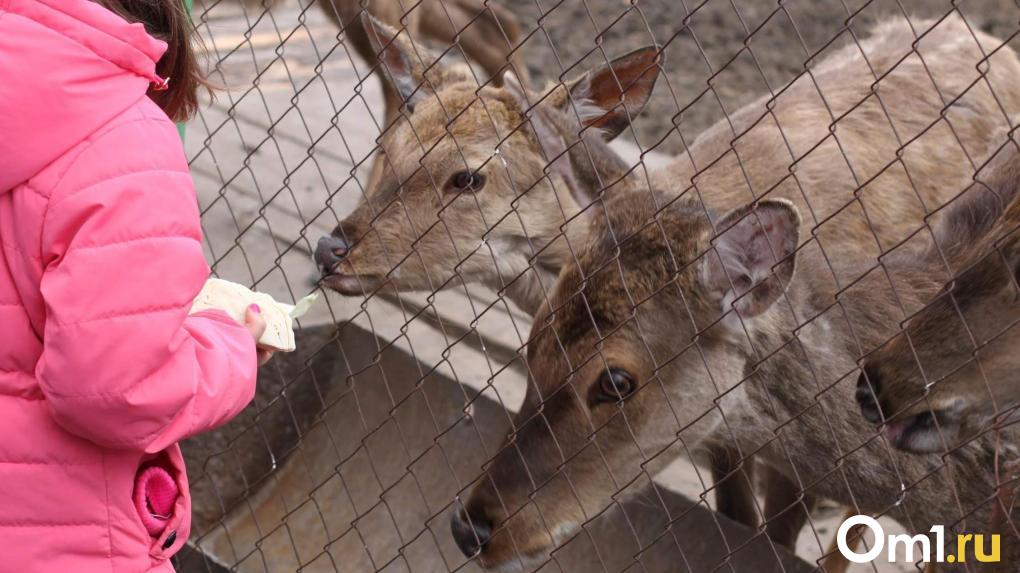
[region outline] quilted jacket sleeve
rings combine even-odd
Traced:
[[[103,446],[157,452],[184,438],[219,425],[239,413],[254,395],[256,372],[255,345],[246,329],[218,310],[187,316],[191,303],[209,274],[203,254],[195,192],[174,127],[164,116],[127,122],[96,137],[79,155],[52,194],[43,226],[43,275],[40,288],[47,307],[43,352],[35,374],[58,423],[70,431]]]

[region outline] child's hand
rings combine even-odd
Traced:
[[[244,325],[250,332],[256,344],[266,330],[266,324],[261,315],[261,310],[257,304],[251,304],[246,311]],[[265,364],[272,358],[274,351],[270,348],[259,345],[257,345],[257,351],[258,363],[260,366]]]

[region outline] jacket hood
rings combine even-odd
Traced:
[[[155,73],[156,63],[165,51],[166,44],[148,35],[141,23],[131,24],[90,0],[0,0],[0,195],[30,178],[146,95],[150,83],[161,81]]]

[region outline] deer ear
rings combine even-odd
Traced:
[[[642,110],[648,102],[661,69],[664,54],[654,45],[637,50],[590,71],[570,85],[570,97],[577,107],[582,126],[601,129],[605,138],[608,142],[620,134]]]
[[[504,73],[502,82],[504,88],[516,103],[536,136],[539,145],[546,160],[550,162],[547,166],[553,171],[559,173],[578,205],[584,208],[596,199],[591,188],[578,184],[571,161],[572,152],[568,148],[563,136],[557,126],[555,118],[548,116],[546,110],[532,104],[529,100],[527,92],[511,70]]]
[[[784,199],[770,199],[739,208],[727,214],[717,222],[719,233],[713,240],[713,248],[706,253],[701,262],[701,280],[708,291],[721,302],[723,313],[734,307],[742,317],[752,317],[763,313],[778,300],[793,277],[795,266],[795,252],[799,243],[800,216],[795,206]]]
[[[365,12],[362,17],[362,23],[373,50],[377,55],[379,63],[385,77],[404,101],[409,110],[413,111],[414,104],[423,99],[429,89],[425,82],[425,72],[426,66],[421,60],[418,52],[405,31],[403,34],[378,20]]]

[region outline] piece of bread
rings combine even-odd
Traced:
[[[247,308],[252,304],[256,304],[260,307],[262,316],[266,323],[266,329],[258,343],[282,352],[290,352],[296,349],[292,320],[304,314],[319,295],[316,292],[303,298],[294,305],[278,302],[267,294],[253,291],[240,284],[217,278],[209,278],[193,303],[190,313],[194,313],[211,308],[220,309],[239,322],[243,323]]]

